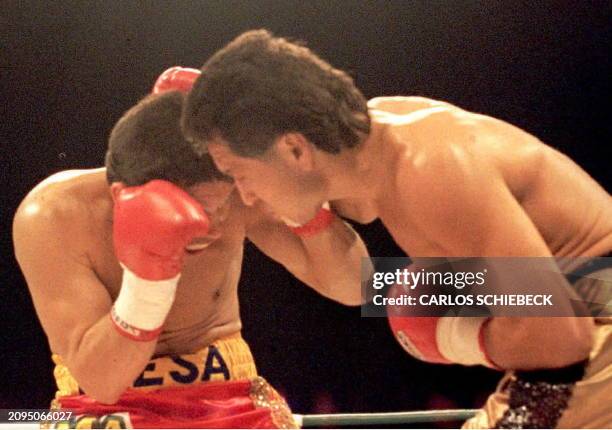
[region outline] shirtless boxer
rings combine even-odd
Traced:
[[[105,168],[62,172],[49,177],[30,192],[17,211],[14,222],[14,248],[53,354],[58,390],[54,405],[75,410],[81,415],[79,428],[102,426],[167,427],[290,427],[295,425],[283,399],[258,375],[248,346],[242,339],[237,289],[240,275],[245,237],[321,295],[348,305],[360,304],[359,267],[367,252],[361,240],[349,226],[326,210],[317,222],[291,229],[262,206],[244,208],[229,178],[217,171],[208,156],[197,157],[182,136],[179,125],[184,93],[173,91],[147,97],[123,116],[111,132]],[[154,91],[170,89],[165,74]],[[181,82],[185,75],[170,77]],[[270,285],[271,299],[274,289],[282,286]]]
[[[320,59],[307,49],[261,31],[244,33],[209,59],[187,100],[182,120],[184,132],[199,153],[209,152],[220,170],[233,177],[245,205],[263,201],[280,214],[302,221],[309,220],[325,200],[345,201],[336,207],[351,217],[366,222],[379,217],[399,245],[412,257],[514,257],[591,257],[608,255],[612,249],[612,200],[607,192],[566,156],[512,125],[490,117],[469,112],[447,103],[419,97],[381,97],[367,102],[348,76]],[[405,347],[427,361],[470,365],[481,364],[510,371],[483,411],[465,426],[612,427],[612,320],[608,318],[494,318],[391,318],[392,328]],[[568,283],[559,273],[557,284]],[[537,373],[512,373],[513,369]],[[542,369],[556,369],[552,376]],[[503,279],[511,288],[513,279]]]

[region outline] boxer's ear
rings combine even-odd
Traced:
[[[117,199],[119,192],[125,188],[126,188],[125,184],[122,182],[113,182],[110,187],[110,191],[113,202],[115,203]]]
[[[280,158],[286,163],[300,170],[307,172],[312,171],[314,167],[314,147],[301,133],[287,133],[278,138],[275,144],[275,151]]]

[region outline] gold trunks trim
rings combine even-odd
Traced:
[[[272,419],[277,428],[286,429],[295,429],[299,428],[286,402],[283,397],[279,395],[277,391],[262,377],[258,377],[251,380],[251,384],[250,397],[257,408],[268,408],[271,412]]]
[[[218,340],[206,347],[194,353],[163,356],[151,359],[141,374],[134,382],[131,388],[146,390],[157,389],[163,387],[192,385],[212,381],[250,379],[258,377],[255,364],[249,346],[238,333]],[[54,375],[57,386],[56,398],[64,396],[76,395],[80,393],[78,384],[59,355],[53,354],[52,359],[55,364]]]

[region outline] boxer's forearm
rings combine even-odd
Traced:
[[[592,318],[564,317],[530,317],[526,318],[508,317],[498,317],[492,319],[485,329],[484,336],[485,348],[490,358],[499,368],[525,370],[547,368],[557,368],[566,366],[588,358],[592,346],[594,323]]]
[[[347,224],[339,218],[336,218],[329,227],[313,236],[302,238],[308,261],[308,269],[316,280],[316,285],[310,285],[324,296],[347,305],[359,305],[363,303],[361,292],[361,279],[362,263],[370,265],[367,259],[369,255],[365,245],[357,233]]]
[[[592,345],[592,334],[594,326],[592,318],[566,317],[545,317],[537,315],[539,311],[533,308],[531,316],[525,313],[519,317],[496,317],[485,328],[485,338],[486,348],[492,361],[504,369],[530,369],[563,367],[587,358]],[[558,268],[551,258],[538,264],[550,264],[550,270],[533,270],[527,265],[518,267],[506,264],[504,259],[496,260],[488,258],[489,275],[496,274],[495,278],[487,284],[488,291],[498,293],[530,294],[535,290],[541,294],[549,294],[555,298],[555,310],[560,315],[572,315],[576,312],[572,304],[573,292],[566,279],[558,272]]]
[[[107,314],[91,327],[85,331],[77,344],[73,346],[65,358],[67,365],[80,386],[86,394],[100,402],[108,404],[115,403],[123,393],[141,373],[150,359],[154,352],[157,341],[134,341],[120,334],[113,324],[109,315]]]
[[[111,187],[113,195],[113,242],[115,255],[123,268],[121,288],[112,306],[111,314],[107,313],[94,324],[81,332],[75,332],[79,340],[70,344],[68,362],[78,382],[89,395],[104,403],[114,403],[142,371],[153,353],[157,339],[174,300],[186,247],[194,237],[205,236],[209,229],[209,220],[201,204],[181,188],[165,180],[152,180],[143,185],[128,187],[121,183],[113,183]]]

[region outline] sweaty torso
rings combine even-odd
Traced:
[[[239,332],[241,328],[237,292],[243,253],[243,245],[245,234],[244,207],[233,194],[228,202],[231,206],[228,217],[217,228],[222,236],[203,250],[186,256],[174,303],[169,313],[155,351],[154,356],[195,352],[217,339]],[[83,252],[91,269],[107,291],[112,302],[117,298],[122,283],[122,270],[113,252],[112,218],[113,205],[103,168],[98,170],[65,172],[62,176],[50,178],[40,191],[46,193],[51,200],[55,198],[70,199],[75,219],[85,217],[88,228],[65,240],[76,243],[76,247]]]
[[[467,159],[457,158],[459,165],[432,163],[436,167],[426,173],[442,179],[450,169],[469,169],[472,159],[501,175],[505,185],[525,212],[544,240],[553,256],[601,256],[612,249],[612,200],[607,192],[577,165],[565,156],[527,133],[502,121],[465,111],[448,104],[418,97],[373,98],[369,104],[374,137],[393,147],[394,155],[391,168],[406,173],[401,177],[410,179],[410,172],[430,167],[427,158],[434,155],[441,144],[470,154]],[[411,255],[443,255],[443,249],[430,240],[427,225],[412,222],[411,213],[397,203],[396,199],[386,198],[378,202],[380,217],[400,246]],[[399,195],[402,182],[389,181],[387,196]],[[479,206],[478,198],[464,204]],[[427,194],[428,189],[420,189],[419,193]],[[478,196],[483,199],[496,196]],[[481,180],[487,181],[484,173]]]

